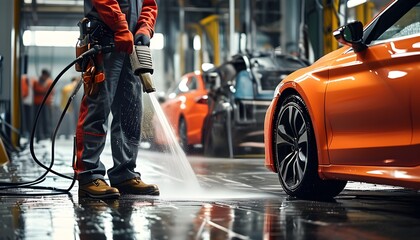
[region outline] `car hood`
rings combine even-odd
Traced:
[[[351,47],[348,46],[344,46],[340,48],[325,55],[316,61],[310,66],[317,66],[322,65],[322,67],[329,66],[328,62],[330,62],[334,60],[339,56],[343,54],[345,52]]]

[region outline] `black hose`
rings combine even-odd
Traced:
[[[54,162],[55,138],[62,121],[69,107],[71,102],[79,89],[81,85],[81,79],[78,83],[72,94],[69,98],[65,107],[61,115],[51,138],[52,147],[51,148],[51,161],[48,167],[46,166],[37,159],[34,149],[34,144],[35,132],[40,114],[44,106],[46,101],[60,78],[66,72],[75,64],[85,58],[97,53],[102,50],[108,51],[112,50],[113,46],[102,48],[98,44],[81,55],[64,68],[57,76],[51,85],[44,97],[35,119],[31,133],[30,144],[30,150],[33,160],[40,166],[46,170],[43,174],[36,179],[31,181],[16,183],[0,182],[0,195],[9,196],[38,196],[49,195],[68,194],[74,185],[76,180],[76,175],[73,171],[73,177],[68,176],[57,172],[52,169]],[[34,186],[44,181],[45,181],[48,173],[52,173],[63,178],[73,180],[67,189],[61,189],[53,187],[39,186]],[[12,192],[10,191],[5,192],[5,190],[16,189],[20,188],[26,189],[49,190],[53,192],[45,193]],[[73,157],[72,166],[76,156],[73,149]]]

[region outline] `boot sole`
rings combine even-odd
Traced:
[[[116,193],[100,194],[97,195],[89,193],[89,192],[81,190],[79,190],[79,197],[88,197],[96,199],[116,199],[120,197],[120,193]]]
[[[123,194],[139,195],[145,195],[154,196],[158,196],[160,195],[160,191],[159,190],[155,191],[143,192],[139,192],[123,191],[119,189],[120,193]]]

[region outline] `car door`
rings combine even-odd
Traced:
[[[415,165],[412,142],[413,138],[413,123],[419,125],[419,115],[413,104],[418,104],[419,99],[414,91],[418,86],[419,67],[417,63],[420,58],[419,40],[420,25],[420,12],[418,7],[414,7],[402,16],[398,16],[393,24],[389,24],[394,14],[383,15],[381,20],[386,19],[386,24],[378,18],[369,33],[376,36],[371,38],[367,49],[355,54],[352,49],[345,53],[334,62],[331,67],[329,80],[327,84],[325,108],[327,133],[330,161],[334,164],[359,165],[410,166]],[[410,30],[403,29],[414,23]],[[381,24],[387,25],[385,29],[381,29]]]
[[[412,107],[413,125],[413,146],[418,156],[419,159],[420,157],[420,77],[419,77],[413,81],[413,85],[411,89],[412,102],[411,107]],[[417,76],[420,76],[420,64],[416,64],[418,65],[414,66],[417,70]],[[417,49],[417,51],[420,51],[420,41],[414,44]],[[420,162],[420,159],[416,160]]]
[[[186,94],[184,116],[186,120],[187,124],[188,136],[191,142],[197,143],[201,143],[202,132],[201,134],[204,119],[207,114],[208,110],[207,99],[207,92],[204,85],[201,75],[192,75],[189,79],[189,85],[190,91]]]
[[[175,130],[177,130],[177,123],[181,112],[181,108],[182,100],[179,98],[181,97],[183,92],[188,91],[185,88],[187,84],[188,80],[188,77],[184,75],[179,82],[177,82],[173,89],[169,89],[168,99],[161,105],[164,112],[169,122],[174,129]]]

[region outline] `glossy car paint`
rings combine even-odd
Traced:
[[[265,120],[266,166],[272,171],[276,172],[272,147],[275,115],[282,98],[288,93],[293,92],[299,94],[305,102],[311,118],[317,144],[320,177],[324,179],[337,179],[372,182],[416,188],[420,189],[420,111],[418,107],[420,103],[420,63],[420,34],[396,38],[371,43],[366,50],[356,53],[349,47],[343,47],[325,56],[309,67],[297,71],[284,80],[278,88],[279,92],[273,100],[267,112]]]
[[[185,92],[180,92],[176,94],[169,94],[168,99],[161,104],[162,109],[164,112],[177,137],[179,138],[179,124],[181,118],[185,119],[187,127],[187,137],[189,145],[201,144],[202,138],[202,127],[204,119],[208,111],[207,101],[206,103],[207,92],[200,72],[192,72],[183,76],[177,86],[178,89],[185,89]],[[158,136],[165,136],[161,134],[156,134],[156,142],[160,144],[165,144],[167,140],[163,137]],[[197,85],[195,89],[186,89],[189,82],[195,77]]]

